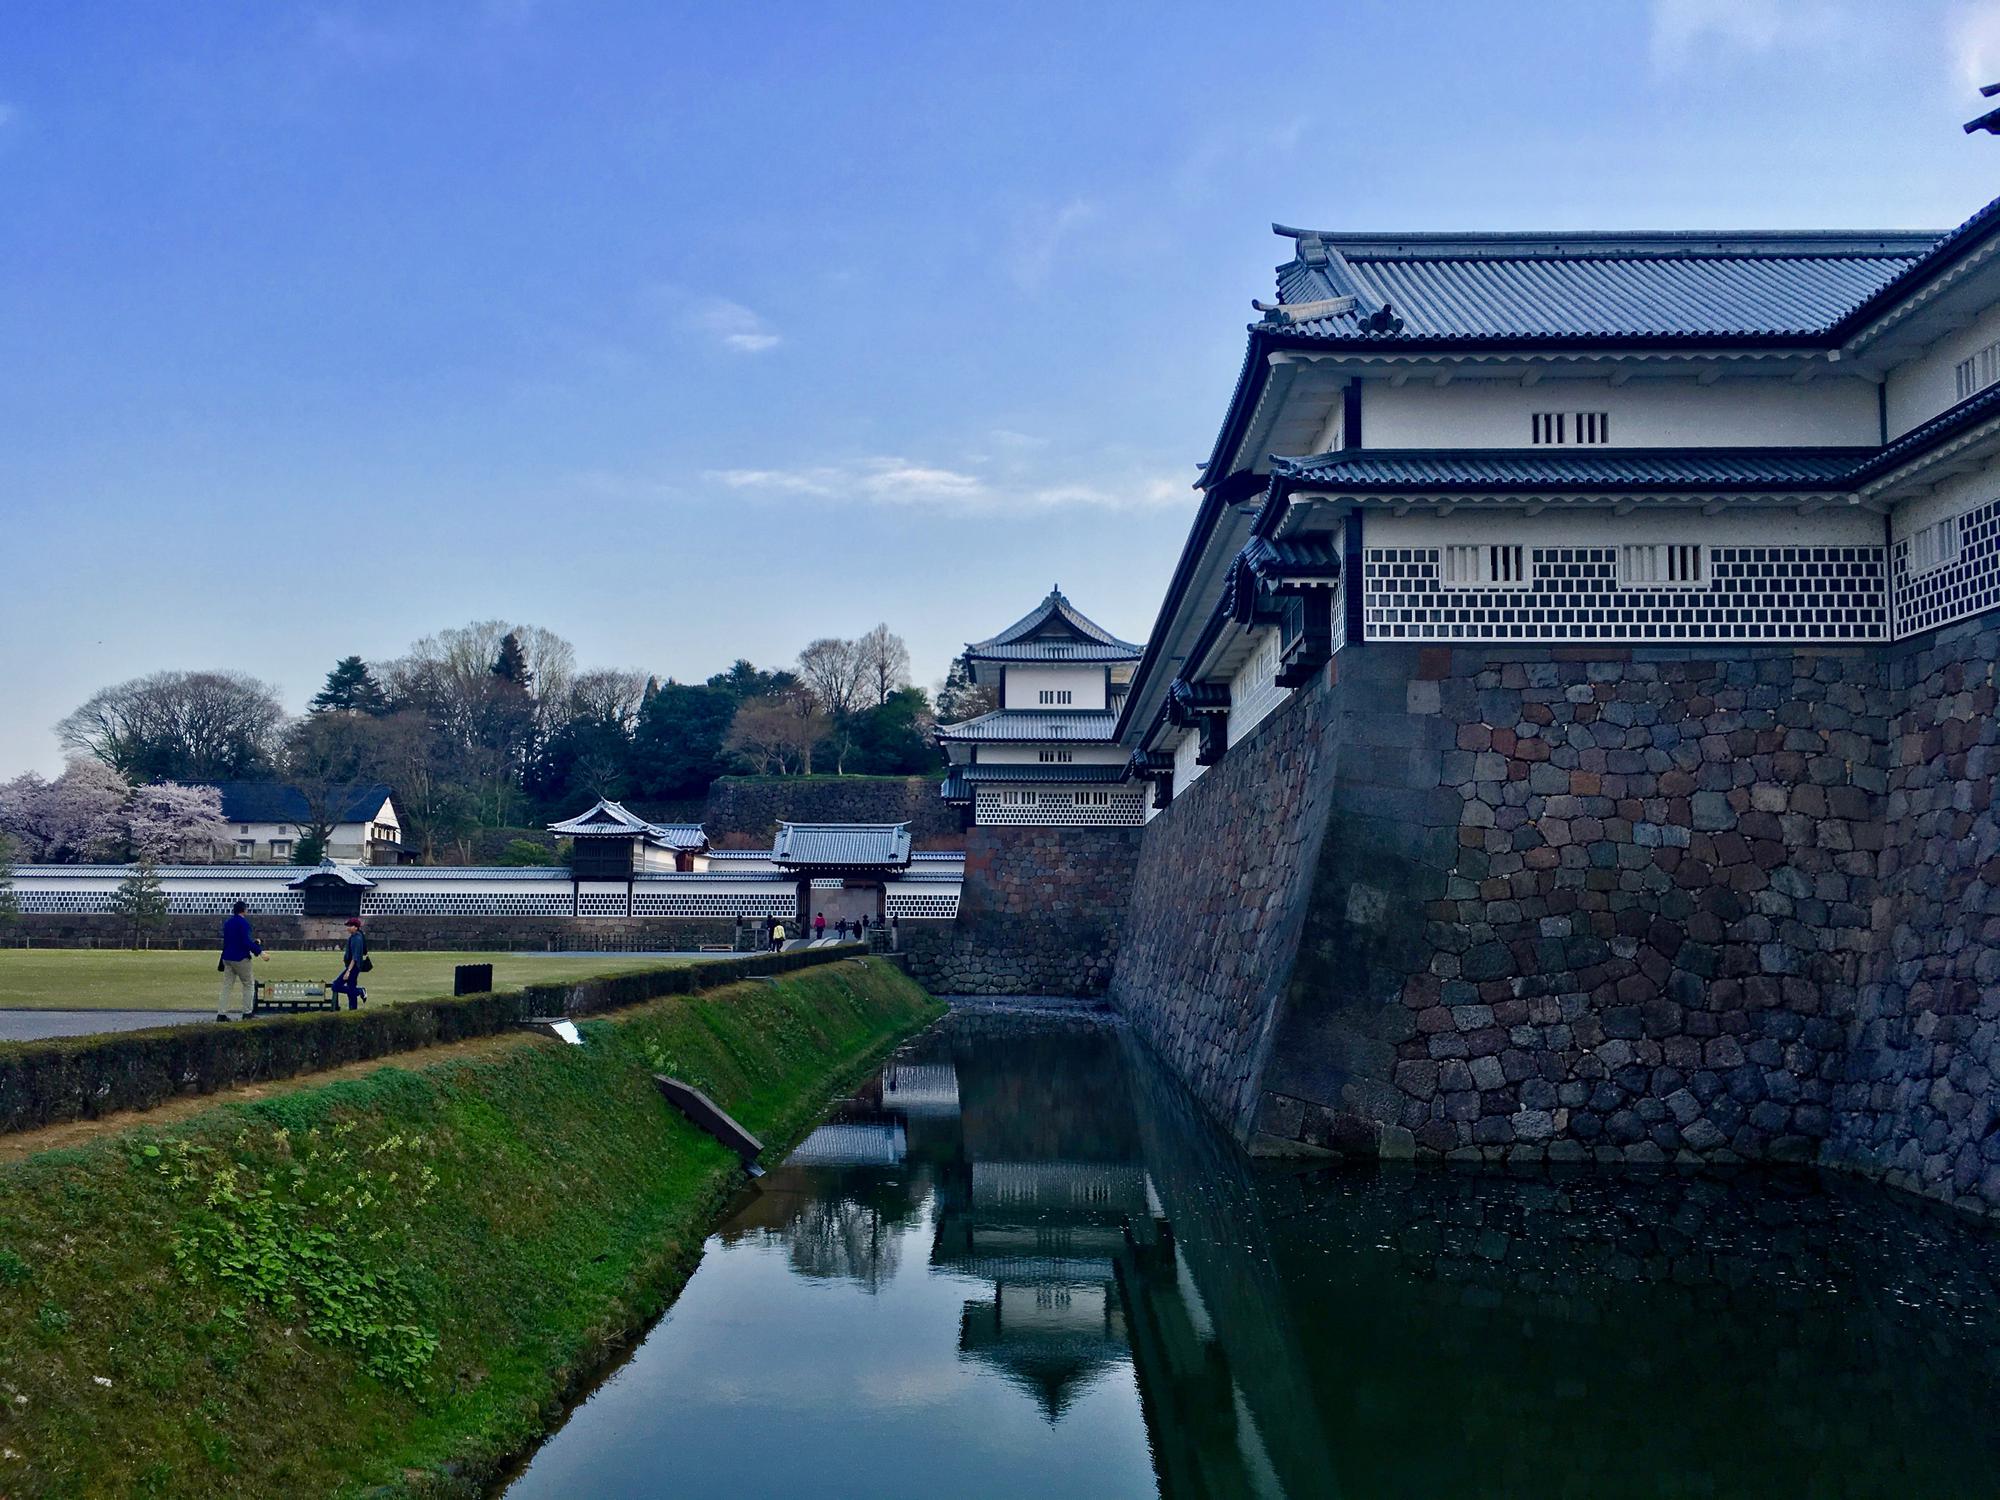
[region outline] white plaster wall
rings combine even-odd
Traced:
[[[1199,739],[1197,731],[1187,730],[1174,750],[1174,795],[1179,796],[1209,769],[1197,762]]]
[[[1070,752],[1072,759],[1068,764],[1091,765],[1122,765],[1130,756],[1113,742],[1069,742],[1058,745],[1020,744],[982,744],[979,748],[979,762],[983,764],[1044,764],[1039,753],[1044,749],[1064,749]]]
[[[1725,378],[1705,388],[1691,379],[1636,379],[1616,388],[1607,381],[1549,380],[1527,388],[1495,381],[1458,380],[1442,388],[1415,380],[1399,389],[1380,379],[1363,382],[1361,434],[1364,448],[1530,448],[1532,412],[1609,412],[1611,447],[1810,445],[1876,445],[1880,433],[1874,385],[1851,377],[1823,377],[1803,386],[1779,379]]]
[[[1232,678],[1226,741],[1232,747],[1249,733],[1285,699],[1288,690],[1279,688],[1275,681],[1281,647],[1281,633],[1275,628],[1255,632],[1256,642],[1250,655]]]
[[[1106,676],[1103,664],[1084,666],[1011,666],[1006,669],[1006,706],[1010,709],[1064,708],[1073,709],[1107,709]],[[1073,696],[1069,704],[1041,704],[1039,697],[1040,691],[1069,689]]]
[[[1949,515],[1963,514],[2000,496],[2000,459],[1993,459],[1976,471],[1951,477],[1926,494],[1903,501],[1895,506],[1890,519],[1892,540],[1903,540],[1912,532]]]
[[[1971,325],[1943,338],[1922,355],[1890,372],[1885,389],[1889,438],[1894,439],[1957,403],[1954,367],[1961,360],[2000,338],[2000,305],[1987,310]]]
[[[1621,518],[1607,507],[1528,518],[1517,511],[1471,512],[1461,509],[1444,518],[1416,512],[1401,518],[1373,510],[1363,513],[1363,547],[1432,547],[1451,542],[1508,542],[1529,546],[1604,546],[1627,542],[1695,542],[1726,546],[1763,545],[1881,546],[1883,539],[1881,516],[1852,506],[1801,516],[1795,511],[1729,512],[1710,518],[1691,508],[1671,511],[1641,510]]]

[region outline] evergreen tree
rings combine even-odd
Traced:
[[[324,688],[310,700],[310,711],[346,710],[379,716],[388,713],[390,705],[387,693],[360,655],[351,655],[341,659],[328,674]]]
[[[491,669],[494,676],[516,685],[525,692],[533,687],[533,674],[528,668],[526,656],[517,633],[510,630],[502,639],[497,656]]]
[[[132,929],[135,946],[145,936],[164,927],[168,916],[168,902],[152,859],[142,857],[132,867],[111,897],[109,911],[125,920]]]
[[[20,909],[13,885],[14,879],[13,846],[11,840],[0,834],[0,931],[4,931],[20,919]]]
[[[299,836],[294,844],[293,861],[296,866],[317,866],[325,857],[325,839],[317,833],[306,831]]]

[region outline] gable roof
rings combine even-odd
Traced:
[[[843,868],[870,867],[903,868],[911,860],[911,837],[907,823],[887,825],[847,824],[815,824],[780,822],[771,857],[776,864],[795,869],[817,867]]]
[[[997,634],[982,641],[967,643],[967,656],[1000,661],[1076,660],[1093,661],[1133,660],[1143,653],[1143,646],[1117,638],[1076,609],[1057,587],[1053,589],[1033,610]]]
[[[579,837],[633,837],[663,844],[676,850],[697,851],[707,848],[708,841],[702,824],[655,824],[632,813],[617,801],[601,798],[591,808],[571,819],[547,825],[547,830],[560,836]]]
[[[1740,339],[1784,342],[1827,337],[1843,318],[1920,266],[1946,236],[1931,232],[1800,233],[1494,234],[1341,234],[1272,226],[1297,242],[1295,258],[1276,270],[1280,302],[1263,325],[1302,340],[1380,343]],[[1283,309],[1295,305],[1314,315],[1296,318]],[[1331,302],[1324,312],[1305,305]]]
[[[228,781],[211,783],[221,795],[223,815],[226,821],[245,823],[303,823],[311,817],[307,797],[298,787],[275,781]],[[394,800],[387,784],[376,782],[355,787],[338,805],[335,820],[340,824],[370,821],[386,801]]]

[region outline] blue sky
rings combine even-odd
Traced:
[[[957,643],[1009,621],[1055,582],[1121,634],[1147,630],[1192,509],[1189,489],[1239,365],[1250,297],[1269,293],[1273,220],[1338,228],[1948,227],[2000,189],[2000,140],[1959,134],[2000,65],[2000,3],[1792,4],[1781,0],[1276,6],[627,5],[497,0],[483,5],[0,5],[0,775],[60,764],[48,726],[97,686],[158,668],[234,666],[275,682],[298,708],[339,655],[389,656],[431,630],[487,616],[541,623],[573,639],[584,662],[699,678],[740,654],[781,665],[807,637],[891,623],[932,681]]]

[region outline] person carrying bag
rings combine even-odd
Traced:
[[[368,946],[359,917],[349,917],[346,924],[349,930],[344,951],[342,971],[329,988],[334,995],[345,994],[349,997],[349,1010],[355,1010],[366,998],[366,990],[361,987],[360,976],[372,970],[372,960],[368,955]]]

